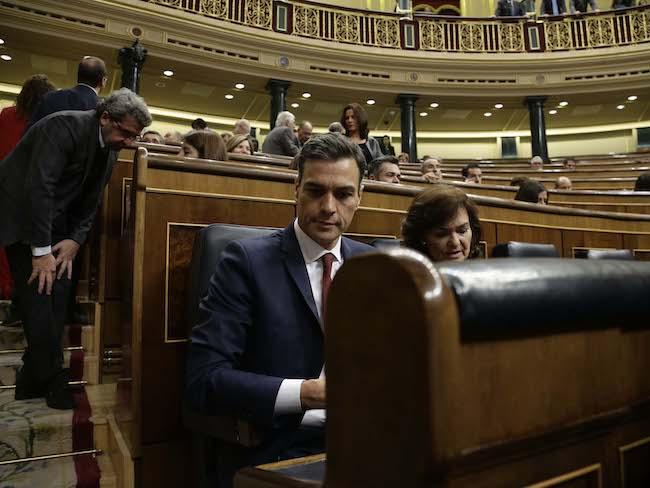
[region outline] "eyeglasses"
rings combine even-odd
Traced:
[[[140,132],[135,132],[130,130],[123,127],[120,122],[114,119],[110,119],[114,127],[119,130],[119,131],[123,137],[127,140],[133,140],[137,138],[140,134]]]

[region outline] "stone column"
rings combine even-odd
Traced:
[[[532,96],[526,98],[526,102],[529,112],[531,137],[532,153],[533,156],[540,156],[545,162],[549,162],[548,154],[546,133],[544,113],[544,104],[547,99],[545,96]]]
[[[396,98],[396,103],[400,103],[401,115],[401,142],[402,152],[408,153],[410,162],[415,162],[417,159],[416,123],[415,114],[415,105],[418,97],[414,95],[402,94]]]
[[[272,79],[267,82],[266,89],[271,94],[270,115],[270,130],[274,128],[277,115],[281,112],[286,110],[286,98],[288,89],[291,83],[287,81]]]
[[[125,87],[136,93],[139,93],[140,74],[147,55],[147,50],[140,45],[138,39],[136,39],[132,46],[120,49],[118,56],[118,62],[120,63],[122,71],[121,83],[121,87]]]

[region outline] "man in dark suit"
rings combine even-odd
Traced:
[[[518,0],[498,0],[497,6],[495,10],[495,16],[499,16],[503,17],[508,16],[524,16],[525,14],[524,8],[523,8]]]
[[[235,241],[227,246],[212,278],[207,294],[201,302],[199,323],[192,330],[186,382],[188,401],[196,408],[206,413],[229,413],[250,421],[264,434],[262,446],[243,451],[237,459],[220,465],[220,481],[229,487],[236,469],[244,466],[322,452],[324,448],[325,379],[323,373],[324,307],[331,278],[345,260],[356,254],[372,250],[370,246],[342,237],[360,203],[365,159],[357,145],[335,134],[326,134],[310,138],[297,157],[298,177],[296,189],[297,219],[284,229],[266,237]]]
[[[275,127],[269,133],[264,140],[262,148],[262,152],[269,154],[281,155],[294,157],[298,153],[299,149],[294,131],[295,123],[295,117],[291,112],[285,111],[279,113],[276,119]]]
[[[599,10],[596,0],[570,0],[570,10],[572,14],[576,14],[583,13],[587,12],[589,6],[593,12],[598,12]]]
[[[90,110],[96,108],[99,100],[98,95],[105,86],[107,82],[107,75],[105,63],[99,58],[87,56],[82,59],[79,64],[77,74],[77,86],[72,88],[55,91],[48,93],[43,99],[33,114],[24,132],[41,119],[50,114],[61,111],[68,110]]]
[[[0,164],[0,207],[2,211],[0,230],[0,245],[5,246],[15,286],[27,342],[21,370],[17,373],[15,396],[17,400],[45,396],[48,406],[55,408],[70,408],[74,406],[68,386],[68,372],[62,369],[63,356],[61,342],[73,261],[91,226],[103,189],[109,178],[119,149],[137,137],[145,126],[151,124],[151,117],[143,100],[127,89],[121,89],[113,94],[95,110],[57,112],[39,121],[25,134],[17,146]]]
[[[540,15],[563,15],[567,13],[566,5],[565,0],[542,0],[540,11]]]

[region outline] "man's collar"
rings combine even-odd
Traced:
[[[83,86],[89,88],[94,91],[96,95],[99,95],[99,90],[97,89],[96,88],[84,83],[78,83],[78,86]]]
[[[333,249],[329,250],[325,249],[308,236],[300,227],[298,223],[298,219],[294,219],[294,229],[305,264],[309,264],[318,260],[326,253],[330,253],[334,255],[337,261],[342,262],[341,247],[341,238],[340,235]]]

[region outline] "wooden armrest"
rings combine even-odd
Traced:
[[[261,443],[262,437],[252,424],[246,421],[233,416],[223,415],[207,415],[196,412],[185,406],[183,410],[183,422],[186,427],[192,431],[203,435],[207,435],[218,439],[228,443],[235,444],[246,447],[255,447]]]

